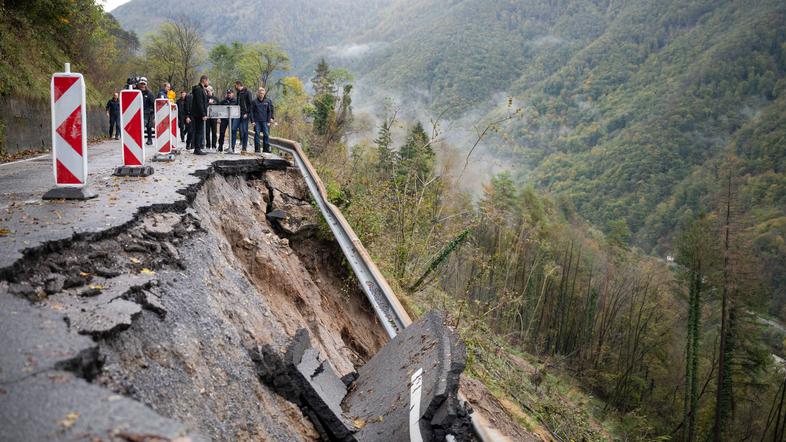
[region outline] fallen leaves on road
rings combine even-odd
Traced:
[[[138,259],[134,257],[131,257],[130,260],[131,263],[134,264],[139,264],[141,261]]]
[[[4,228],[0,228],[0,237],[3,237],[8,235],[12,232],[8,229]]]
[[[140,274],[151,275],[155,275],[155,272],[147,268],[143,268],[140,272]]]
[[[72,412],[68,414],[62,419],[58,421],[57,424],[65,429],[72,427],[76,422],[80,415],[80,413],[76,412]]]
[[[358,419],[354,419],[353,424],[354,424],[356,428],[361,429],[366,426],[366,422],[364,419],[356,418]]]

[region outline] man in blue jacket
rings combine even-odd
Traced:
[[[255,124],[254,141],[255,153],[260,153],[259,142],[259,133],[262,132],[263,136],[263,151],[267,153],[271,152],[269,141],[270,126],[274,121],[275,114],[273,102],[266,96],[266,90],[263,86],[258,89],[257,98],[252,102],[251,109],[251,114],[252,120]]]
[[[249,115],[252,102],[252,98],[250,93],[246,87],[244,86],[242,81],[239,80],[235,82],[236,96],[240,109],[241,117],[231,121],[231,128],[232,132],[231,141],[233,148],[235,144],[235,133],[239,131],[240,133],[240,140],[242,147],[242,151],[245,152],[247,148],[248,140],[248,133]]]
[[[119,94],[115,92],[112,99],[107,102],[106,107],[106,112],[109,119],[109,139],[113,138],[113,132],[114,134],[114,139],[118,139],[120,135],[119,121],[120,115],[120,111]]]

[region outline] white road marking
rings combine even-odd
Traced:
[[[10,162],[2,163],[0,163],[0,167],[7,166],[15,164],[27,162],[47,157],[51,157],[51,152],[49,153],[38,156]]]
[[[409,426],[410,442],[421,442],[423,441],[420,429],[420,408],[422,385],[422,379],[423,369],[420,368],[411,376],[410,399]]]

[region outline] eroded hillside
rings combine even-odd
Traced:
[[[40,333],[66,334],[89,350],[65,355],[51,367],[37,366],[39,348],[19,349],[29,357],[25,376],[45,376],[44,382],[75,383],[83,379],[149,406],[157,413],[185,424],[193,438],[198,434],[216,440],[308,440],[320,437],[309,420],[294,406],[261,384],[248,352],[264,344],[283,348],[299,328],[308,328],[313,344],[330,362],[340,376],[353,371],[378,350],[387,339],[364,295],[348,274],[338,247],[317,234],[319,220],[295,169],[223,175],[216,174],[204,180],[186,211],[167,208],[147,212],[121,231],[98,238],[74,241],[28,256],[2,284],[3,301],[18,303],[21,296],[33,301],[34,310],[63,316],[64,322],[54,322]],[[101,439],[135,427],[135,423],[122,418],[101,429],[79,423],[92,417],[84,415],[62,430],[64,438],[75,436],[80,429]],[[277,207],[286,207],[291,217],[282,223],[270,223],[265,214]],[[18,437],[36,439],[36,434],[21,432]],[[95,342],[85,344],[83,335],[93,336]]]

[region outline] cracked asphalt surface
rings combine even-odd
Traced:
[[[199,182],[199,177],[194,172],[206,170],[210,164],[218,160],[235,160],[255,158],[251,155],[211,154],[203,156],[196,156],[184,151],[171,162],[152,162],[153,149],[146,149],[147,165],[152,165],[156,172],[150,177],[112,177],[113,169],[121,164],[120,141],[106,141],[88,146],[89,172],[88,185],[98,194],[97,198],[85,201],[43,201],[40,197],[54,186],[51,155],[27,161],[0,165],[0,228],[5,234],[0,236],[0,269],[5,269],[22,257],[24,250],[38,247],[46,242],[68,239],[74,235],[94,233],[109,230],[131,221],[140,207],[186,203],[182,190]]]
[[[120,231],[137,220],[139,214],[157,208],[185,208],[189,187],[199,183],[211,164],[219,160],[226,161],[255,159],[252,155],[209,155],[200,157],[184,152],[169,163],[152,163],[156,174],[143,178],[115,178],[111,174],[120,161],[119,141],[109,141],[89,146],[90,173],[88,183],[99,197],[86,201],[43,201],[40,196],[53,187],[51,155],[0,166],[0,274],[0,364],[0,441],[88,440],[166,440],[188,442],[207,440],[193,425],[164,417],[134,398],[118,394],[94,381],[106,356],[100,355],[99,342],[91,338],[121,326],[128,327],[132,318],[141,316],[141,307],[154,311],[149,292],[130,294],[133,285],[125,275],[105,275],[89,286],[80,288],[77,296],[61,293],[70,283],[61,276],[47,280],[47,287],[54,286],[51,295],[44,302],[32,303],[24,297],[41,299],[43,294],[30,292],[28,283],[9,284],[6,280],[22,271],[34,272],[38,269],[19,268],[36,262],[36,255],[49,253],[77,238],[99,239]],[[281,161],[277,156],[267,156],[260,161]],[[105,319],[107,329],[94,329],[103,324],[96,317]],[[156,226],[144,226],[149,233],[156,234]],[[79,257],[90,267],[91,257]],[[138,304],[133,301],[140,297],[147,299]],[[80,311],[87,322],[81,323]]]

